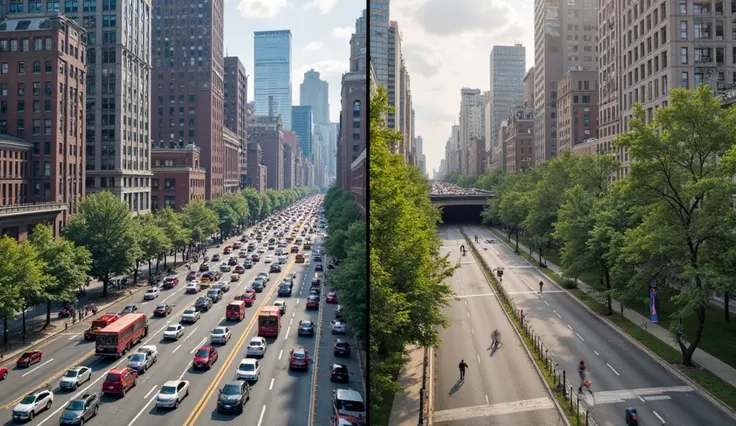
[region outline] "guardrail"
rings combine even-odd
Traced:
[[[66,204],[62,202],[41,202],[39,203],[30,203],[14,205],[4,206],[0,207],[0,216],[29,212],[37,212],[53,210],[63,210],[67,208]]]

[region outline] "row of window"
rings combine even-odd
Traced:
[[[97,0],[84,0],[80,2],[76,0],[66,0],[64,3],[64,13],[75,12],[79,10],[79,3],[82,3],[84,12],[95,12],[97,9]],[[60,12],[60,1],[56,0],[46,0],[45,5],[45,12]],[[24,3],[20,2],[10,2],[9,13],[11,14],[24,13]],[[28,2],[28,12],[40,12],[43,10],[41,1],[36,0]],[[103,11],[112,11],[116,10],[117,4],[117,0],[103,0]]]
[[[42,112],[41,105],[41,100],[32,100],[32,113],[47,113],[52,111],[52,100],[47,99],[43,101],[44,108]],[[0,114],[8,114],[8,101],[0,101]],[[17,112],[21,113],[25,112],[25,100],[19,100],[17,106]]]

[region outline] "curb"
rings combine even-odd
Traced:
[[[647,354],[655,361],[671,373],[693,388],[702,396],[736,421],[736,412],[726,405],[720,400],[687,376],[676,369],[658,355],[637,340],[621,329],[608,319],[593,310],[583,302],[553,280],[548,278],[536,265],[529,262],[532,267],[544,276],[569,297],[585,309],[595,317],[601,320],[620,335]],[[489,230],[508,247],[511,248],[506,242],[497,235],[493,229]]]
[[[535,358],[531,352],[512,319],[501,302],[500,298],[494,297],[499,304],[505,316],[511,325],[513,330],[533,365],[537,373],[556,409],[567,426],[573,426],[559,403],[556,396],[553,392],[544,374],[539,367]],[[473,244],[469,237],[464,232],[460,226],[460,231],[468,244]],[[489,281],[484,271],[480,271],[483,273],[486,282],[490,289],[495,292],[493,286]],[[481,260],[485,263],[484,259],[475,259],[479,264]],[[475,251],[473,252],[473,257],[476,258]],[[503,284],[499,283],[499,287]]]

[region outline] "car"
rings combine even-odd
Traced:
[[[341,320],[340,320],[334,319],[336,320],[331,320],[331,332],[334,334],[345,334],[346,332],[346,328],[345,323]]]
[[[129,314],[138,312],[138,309],[136,305],[127,305],[123,310],[121,313],[122,314]]]
[[[137,370],[139,374],[145,373],[155,362],[157,358],[153,356],[149,356],[146,352],[138,352],[133,354],[128,357],[129,360],[128,367]]]
[[[251,287],[255,292],[259,293],[263,291],[265,287],[263,280],[257,279],[256,279],[251,283]]]
[[[165,278],[163,284],[163,288],[166,289],[170,289],[178,285],[179,284],[179,280],[177,276],[173,275]]]
[[[241,248],[241,244],[240,242],[237,242],[233,243],[233,247],[232,245],[233,250],[239,250]]]
[[[65,408],[60,417],[60,425],[82,425],[93,417],[96,416],[99,410],[100,398],[98,394],[93,392],[94,393],[86,393],[77,399],[71,400]]]
[[[260,255],[256,253],[255,253],[251,255],[251,260],[254,262],[259,262],[260,260]]]
[[[287,305],[285,301],[280,299],[278,299],[274,302],[274,306],[280,307],[279,308],[281,315],[284,315],[286,312],[286,307]]]
[[[245,269],[246,268],[242,265],[236,265],[235,267],[234,265],[233,272],[236,274],[242,274],[246,272]]]
[[[348,369],[346,365],[337,363],[334,363],[329,366],[330,380],[332,382],[349,383],[349,373]]]
[[[224,385],[222,389],[219,389],[218,393],[217,408],[218,412],[228,412],[233,411],[242,414],[244,409],[244,405],[249,401],[250,395],[250,387],[248,383],[244,381],[235,381]]]
[[[291,296],[292,294],[292,290],[291,286],[283,284],[279,286],[278,292],[278,296]]]
[[[234,256],[232,256],[228,259],[227,266],[228,266],[232,267],[238,264],[238,258]],[[225,272],[229,272],[229,270],[227,271],[222,271]]]
[[[245,269],[251,269],[253,266],[253,261],[249,259],[245,259],[243,262],[243,265]]]
[[[219,271],[212,271],[202,274],[201,278],[203,279],[207,279],[212,282],[219,280],[223,275],[223,273]]]
[[[269,272],[272,273],[278,273],[282,272],[282,268],[280,264],[278,263],[272,263],[269,269]]]
[[[178,408],[180,402],[189,395],[190,382],[185,380],[174,380],[165,382],[159,391],[156,400],[156,404],[157,408],[171,408],[175,409]]]
[[[159,317],[165,317],[169,315],[172,311],[172,306],[167,304],[159,304],[155,309],[153,313],[154,316]]]
[[[270,276],[269,272],[265,271],[261,271],[263,272],[260,272],[256,278],[256,279],[260,279],[264,281],[264,284],[270,281]]]
[[[195,271],[189,271],[186,277],[186,279],[187,281],[196,280],[197,276],[197,272]]]
[[[202,263],[199,267],[199,271],[202,272],[206,272],[210,270],[209,264],[205,263]]]
[[[186,323],[193,323],[197,322],[200,318],[201,315],[199,311],[194,308],[188,308],[183,312],[181,322]]]
[[[313,336],[314,334],[314,325],[312,321],[306,320],[300,320],[299,322],[298,331],[298,335],[301,336]]]
[[[105,394],[118,394],[124,397],[127,391],[137,384],[138,371],[129,367],[123,368],[114,368],[108,371],[108,373],[103,383],[102,389]]]
[[[212,344],[226,344],[232,337],[230,329],[226,327],[215,327],[210,334],[210,339]]]
[[[54,397],[53,392],[47,389],[39,389],[25,396],[13,409],[12,414],[13,420],[20,421],[28,420],[29,421],[33,419],[35,415],[50,408],[53,402]]]
[[[213,302],[211,298],[209,297],[199,297],[195,303],[195,309],[198,311],[209,311],[209,309],[211,309]]]
[[[272,242],[268,244],[267,249],[270,250],[275,250],[275,243]]]
[[[211,303],[217,303],[221,300],[224,293],[223,292],[220,288],[213,288],[207,291],[207,299],[211,299]],[[206,309],[209,310],[209,308]]]
[[[318,254],[317,254],[313,256],[313,261],[316,262],[322,262],[322,256]]]
[[[256,299],[256,295],[255,292],[249,293],[251,292],[247,292],[237,297],[236,298],[236,299],[244,301],[246,307],[252,306]]]
[[[329,292],[326,296],[326,303],[338,303],[337,298],[337,293],[333,291],[334,292]]]
[[[260,254],[262,254],[266,252],[266,247],[264,246],[262,246],[258,248],[257,252]]]
[[[169,325],[164,331],[164,337],[163,335],[164,340],[173,340],[177,341],[178,339],[184,335],[184,327],[180,324],[173,325]],[[194,313],[198,313],[195,310]]]
[[[217,287],[212,287],[219,289],[222,293],[226,293],[230,291],[231,286],[230,282],[227,280],[221,280],[217,285]],[[232,274],[233,276],[237,276],[237,274]]]
[[[323,271],[323,267],[321,263],[316,263],[314,267],[314,270],[317,271]]]
[[[293,288],[294,277],[291,275],[290,275],[283,278],[281,284],[286,284]]]
[[[264,263],[269,264],[273,262],[273,256],[269,255],[266,255],[264,259]]]
[[[226,246],[224,250],[224,254],[230,254],[232,251],[232,247],[230,246]]]
[[[319,296],[313,295],[309,295],[307,299],[306,305],[306,309],[319,309]]]
[[[309,294],[311,295],[315,295],[319,296],[321,293],[320,288],[318,287],[312,287],[311,289],[310,287]]]
[[[215,347],[211,346],[202,346],[196,351],[192,364],[194,369],[205,369],[209,370],[213,364],[217,361],[218,357],[218,352]]]
[[[34,351],[24,352],[16,362],[16,366],[19,368],[24,368],[22,367],[28,368],[33,364],[41,362],[43,357],[43,352],[39,350],[32,350]]]
[[[257,382],[260,374],[260,364],[257,360],[250,358],[243,358],[241,361],[237,371],[236,376],[238,380],[244,380],[251,383]]]
[[[225,264],[227,263],[222,263],[220,266],[220,271],[223,272],[231,272],[232,268],[231,265]]]
[[[186,290],[185,290],[187,294],[195,294],[199,292],[201,288],[200,283],[197,281],[191,281],[187,283]]]
[[[298,253],[299,251],[299,247],[296,245],[295,245],[291,247],[290,252],[293,253]]]
[[[307,370],[309,361],[308,350],[303,347],[299,348],[295,348],[291,350],[289,364],[289,369],[302,369]]]
[[[362,426],[366,424],[366,411],[364,402],[360,393],[352,389],[341,388],[339,389],[333,390],[332,397],[333,412],[337,415],[349,416],[358,419],[358,424]]]
[[[350,344],[346,341],[342,339],[336,339],[333,345],[333,352],[334,356],[345,356],[349,357],[351,354],[351,348]]]
[[[9,374],[9,371],[7,367],[0,367],[0,380],[4,380],[6,379],[8,374]]]
[[[334,308],[333,312],[335,316],[336,319],[339,319],[343,317],[343,307],[340,305],[338,305]]]
[[[278,263],[281,265],[286,264],[288,261],[288,256],[284,255],[282,255],[278,257]]]
[[[218,253],[217,253],[213,255],[211,259],[213,262],[220,261],[221,259],[221,255]]]
[[[91,368],[84,366],[78,366],[71,369],[67,370],[60,380],[59,384],[59,388],[65,390],[76,390],[78,386],[90,380],[91,378],[92,372]]]
[[[267,341],[262,337],[253,337],[250,341],[247,347],[246,352],[246,358],[253,357],[259,358],[263,358],[267,349]]]

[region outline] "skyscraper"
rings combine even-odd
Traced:
[[[247,173],[247,77],[244,66],[238,57],[224,57],[224,64],[225,69],[224,86],[224,123],[226,127],[237,134],[241,147],[240,171],[241,179],[241,186],[245,186],[247,181],[246,177]]]
[[[202,8],[190,8],[187,0],[173,0],[165,2],[157,2],[155,9],[155,36],[153,40],[155,63],[154,67],[155,81],[152,100],[153,143],[166,144],[173,142],[183,146],[191,142],[201,148],[201,162],[206,171],[205,195],[208,200],[217,199],[225,190],[225,157],[234,154],[229,152],[223,138],[224,86],[223,24],[224,20],[223,0],[214,0],[204,3]],[[192,35],[192,22],[198,22],[197,31],[203,37],[194,39]]]
[[[273,99],[273,109],[276,114],[281,116],[284,130],[291,130],[292,87],[291,82],[291,44],[292,38],[290,30],[278,30],[274,31],[256,31],[254,45],[254,97],[257,116],[269,116],[269,96]]]
[[[370,56],[371,64],[376,75],[376,81],[378,85],[388,86],[389,74],[389,66],[388,62],[389,52],[389,0],[369,0],[370,38]]]
[[[296,134],[297,138],[297,144],[301,150],[304,158],[308,158],[313,161],[313,137],[314,123],[312,106],[293,106],[291,119],[292,121],[293,130]]]
[[[490,92],[491,122],[489,128],[485,131],[490,131],[490,138],[486,135],[486,140],[490,141],[491,150],[499,144],[499,130],[501,122],[508,119],[509,114],[513,107],[523,102],[524,88],[523,81],[526,70],[525,61],[526,48],[519,44],[512,46],[493,46],[490,55]]]
[[[391,21],[388,30],[388,54],[387,58],[388,70],[388,75],[386,84],[386,88],[388,99],[388,105],[393,109],[387,115],[387,126],[392,129],[401,130],[402,126],[401,118],[402,114],[401,91],[402,64],[401,41],[401,37],[399,27],[397,21]]]
[[[320,79],[320,73],[312,69],[304,73],[304,79],[300,86],[300,106],[310,106],[312,111],[313,123],[329,123],[329,109],[328,90],[329,86],[327,82]]]

